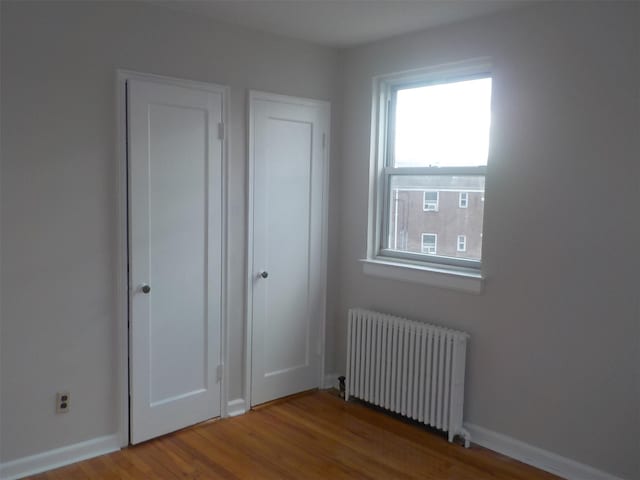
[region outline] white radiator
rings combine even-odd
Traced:
[[[458,435],[464,438],[465,448],[470,446],[470,435],[463,427],[463,410],[466,346],[469,335],[466,333],[363,309],[350,309],[348,326],[346,400],[351,396],[447,432],[450,443]]]

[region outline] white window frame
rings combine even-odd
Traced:
[[[449,83],[466,79],[491,77],[491,65],[489,59],[483,58],[470,61],[401,73],[375,77],[373,81],[373,114],[371,143],[368,235],[366,263],[392,265],[396,268],[394,275],[397,279],[397,267],[415,268],[480,279],[482,278],[482,261],[454,257],[430,256],[408,252],[400,252],[383,248],[385,238],[388,238],[388,228],[385,207],[389,202],[391,175],[486,175],[486,167],[390,167],[388,152],[393,151],[393,131],[388,126],[395,108],[393,104],[394,94],[398,89],[414,85]],[[481,287],[474,285],[469,289],[476,292]],[[374,268],[364,268],[371,273]],[[432,284],[428,280],[420,283]]]
[[[423,211],[428,212],[438,212],[439,208],[439,191],[429,190],[423,191]],[[427,200],[427,193],[436,193],[436,198],[435,202]]]
[[[457,252],[466,252],[467,239],[466,235],[458,235],[457,237],[457,241],[456,246]]]
[[[481,294],[484,280],[483,267],[479,261],[472,265],[446,264],[425,261],[425,255],[416,255],[417,258],[399,257],[382,250],[383,236],[387,234],[387,228],[384,224],[384,210],[389,185],[385,185],[385,154],[388,148],[387,127],[387,114],[390,110],[389,98],[391,86],[395,84],[405,84],[410,81],[423,82],[427,79],[443,82],[481,73],[491,76],[491,60],[487,58],[478,58],[471,60],[410,71],[377,76],[373,78],[372,99],[372,111],[368,211],[366,257],[361,260],[364,273],[389,280],[411,282],[474,294]],[[485,174],[487,169],[483,166],[477,173]],[[444,174],[453,172],[438,169]],[[434,260],[439,257],[429,257]]]
[[[459,208],[468,208],[469,200],[469,192],[465,191],[466,192],[459,192]]]
[[[422,233],[421,236],[421,249],[422,253],[431,255],[435,255],[437,254],[437,250],[438,236],[436,233]],[[425,236],[432,236],[434,240],[433,245],[433,247],[429,247],[428,246],[427,251],[425,251]],[[432,251],[428,251],[432,248],[434,250]]]

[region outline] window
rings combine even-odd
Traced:
[[[438,211],[439,196],[439,192],[435,191],[425,191],[423,195],[423,211]]]
[[[485,177],[489,148],[489,136],[491,116],[491,78],[487,64],[477,64],[439,71],[433,70],[420,74],[394,75],[378,78],[375,111],[376,118],[372,158],[375,163],[377,176],[373,185],[375,202],[370,220],[372,224],[368,258],[408,266],[424,264],[428,267],[451,267],[455,270],[481,271],[484,202],[471,202],[471,198],[483,198],[485,193]],[[449,240],[437,246],[437,236]],[[479,240],[467,245],[469,235]],[[457,235],[461,229],[466,235]],[[439,212],[434,215],[425,212]]]
[[[459,194],[458,205],[459,203],[459,208],[467,208],[468,206],[468,192],[460,192]]]
[[[457,252],[465,252],[466,250],[466,235],[458,235],[457,238]]]
[[[421,251],[425,254],[434,255],[437,253],[437,234],[429,233],[423,233],[421,237],[422,239],[422,247]]]

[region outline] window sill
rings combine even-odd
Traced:
[[[394,261],[387,259],[374,258],[376,259],[361,259],[363,266],[363,272],[368,275],[395,280],[417,283],[442,288],[451,289],[474,294],[481,294],[484,280],[480,272],[466,271],[451,268],[434,266],[419,265]]]

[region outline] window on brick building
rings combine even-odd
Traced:
[[[422,239],[422,253],[431,255],[435,255],[437,252],[437,234],[427,233],[423,233],[421,237]]]
[[[458,235],[457,240],[457,251],[460,252],[465,252],[466,250],[466,235]]]
[[[458,204],[459,202],[459,208],[468,208],[468,200],[469,196],[468,192],[460,192],[459,195]]]
[[[425,191],[423,194],[423,211],[438,211],[439,192],[435,191]]]

